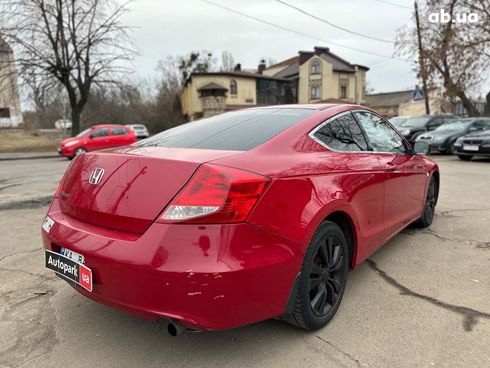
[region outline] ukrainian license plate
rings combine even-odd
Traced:
[[[91,292],[93,287],[92,276],[92,271],[83,264],[75,261],[69,257],[62,254],[53,252],[45,249],[45,267],[54,271],[59,275]],[[77,257],[82,256],[77,253],[69,251]]]
[[[479,151],[479,146],[477,145],[464,145],[463,148],[463,150],[468,151]]]
[[[60,254],[70,259],[75,262],[80,264],[84,264],[85,263],[84,256],[80,254],[63,247],[60,250]]]

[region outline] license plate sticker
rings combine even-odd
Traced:
[[[60,250],[60,254],[66,257],[79,264],[84,264],[85,262],[84,256],[80,254],[63,247]]]
[[[53,219],[52,219],[48,216],[47,215],[43,223],[42,227],[46,233],[49,233],[54,224],[55,223]]]
[[[45,267],[56,272],[59,275],[91,292],[93,288],[92,270],[82,264],[80,264],[65,256],[45,249]]]
[[[468,151],[477,151],[479,150],[479,146],[477,145],[464,145],[463,148],[463,150]]]

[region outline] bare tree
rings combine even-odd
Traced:
[[[221,55],[221,65],[220,70],[223,71],[231,71],[233,70],[235,66],[235,62],[232,53],[228,51],[223,51]]]
[[[180,71],[181,75],[182,84],[185,83],[192,73],[197,72],[197,73],[208,72],[214,68],[216,64],[216,60],[213,56],[212,52],[204,50],[202,51],[194,51],[185,56],[178,57],[178,70]]]
[[[115,83],[119,78],[121,73],[127,72],[134,54],[128,33],[129,29],[123,25],[121,18],[128,11],[127,2],[121,5],[115,0],[0,0],[0,31],[16,51],[18,70],[27,72],[31,75],[48,75],[64,87],[71,106],[72,135],[79,134],[81,115],[88,101],[93,86],[108,83]]]
[[[23,75],[21,87],[25,90],[29,99],[33,104],[35,109],[35,113],[32,126],[35,129],[44,128],[48,128],[48,121],[53,103],[58,99],[60,93],[59,89],[60,85],[49,75],[45,74],[39,74],[30,69],[21,71],[22,76]]]
[[[422,54],[425,64],[423,70],[417,65],[415,69],[420,77],[424,71],[432,85],[443,85],[447,96],[451,98],[458,97],[467,111],[472,116],[478,116],[479,113],[470,98],[471,93],[477,91],[488,76],[490,68],[490,57],[489,53],[490,43],[490,0],[429,0],[426,6],[422,7],[420,20],[423,46]],[[415,26],[401,29],[397,37],[397,48],[398,54],[415,58],[418,53]]]

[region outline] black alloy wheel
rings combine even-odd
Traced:
[[[346,239],[340,227],[333,222],[325,221],[319,227],[312,238],[304,259],[299,282],[296,292],[296,303],[293,315],[289,318],[290,323],[309,330],[316,330],[326,325],[337,312],[344,293],[349,265],[349,254]]]
[[[437,194],[438,190],[436,181],[433,176],[430,180],[426,196],[423,212],[421,218],[417,221],[416,225],[420,227],[427,227],[432,224],[435,212],[435,208],[437,200]]]
[[[343,279],[343,270],[346,263],[343,249],[338,238],[330,234],[320,245],[317,249],[313,262],[309,276],[309,291],[310,305],[316,316],[325,317],[328,313],[336,304],[339,298],[342,287]]]

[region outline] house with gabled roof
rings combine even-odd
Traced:
[[[338,102],[362,104],[365,98],[366,73],[369,69],[364,66],[351,63],[331,52],[329,48],[323,47],[314,47],[314,51],[299,51],[298,55],[267,67],[263,60],[259,65],[256,72],[243,71],[238,63],[233,71],[201,73],[192,73],[184,85],[181,97],[184,115],[190,120],[214,115],[221,112],[256,106],[297,103],[305,103]]]
[[[333,102],[333,100],[359,104],[363,103],[365,98],[366,73],[370,68],[357,64],[352,64],[344,59],[333,53],[326,47],[314,47],[314,51],[299,51],[298,55],[266,68],[262,73],[266,75],[277,77],[297,80],[297,103]]]

